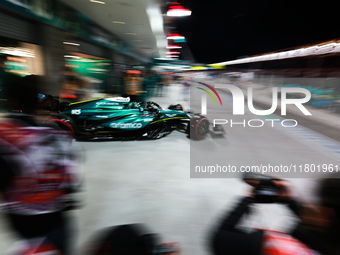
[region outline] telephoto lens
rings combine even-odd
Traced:
[[[261,180],[259,184],[257,185],[254,198],[255,198],[256,202],[261,203],[275,203],[278,199],[280,195],[280,191],[278,187],[271,181],[273,180]]]
[[[153,252],[154,255],[163,254],[177,254],[178,250],[176,249],[175,245],[167,244],[161,244],[156,246]]]
[[[257,203],[275,203],[278,199],[280,195],[280,190],[275,184],[273,181],[282,181],[282,180],[261,174],[249,172],[248,172],[244,174],[243,179],[244,181],[255,188],[254,199],[255,199]]]

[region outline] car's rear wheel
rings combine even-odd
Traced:
[[[73,124],[72,126],[72,121],[71,123],[65,120],[65,119],[54,118],[49,120],[45,123],[49,124],[53,124],[55,129],[66,131],[68,131],[70,139],[76,138],[75,135],[75,130]]]

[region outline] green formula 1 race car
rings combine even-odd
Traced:
[[[130,97],[112,97],[110,98],[102,98],[67,104],[61,107],[60,114],[54,116],[49,122],[53,122],[61,128],[71,131],[75,138],[79,140],[96,140],[100,139],[123,140],[159,139],[168,135],[175,130],[185,133],[192,139],[197,140],[203,139],[210,133],[214,135],[223,135],[224,131],[221,126],[213,126],[206,117],[196,114],[185,112],[180,104],[175,105],[171,105],[168,109],[164,109],[154,102],[130,102]]]

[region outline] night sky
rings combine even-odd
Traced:
[[[186,37],[189,47],[197,62],[204,63],[213,63],[230,60],[246,56],[264,53],[296,46],[323,41],[331,39],[340,38],[340,10],[338,9],[336,1],[286,1],[274,0],[270,1],[244,0],[233,1],[227,0],[181,0],[180,3],[185,7],[191,9],[192,15],[188,17],[182,17],[177,19],[177,31]]]

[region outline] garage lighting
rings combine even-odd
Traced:
[[[173,51],[170,51],[166,52],[166,54],[180,54],[180,52]]]
[[[105,4],[105,2],[96,0],[90,0],[90,2],[102,4]]]
[[[294,49],[292,50],[274,53],[264,55],[260,56],[244,58],[244,59],[230,61],[213,64],[216,65],[229,65],[245,63],[264,61],[268,61],[275,60],[290,58],[302,57],[314,55],[319,55],[331,53],[340,52],[340,44],[338,43],[326,43],[328,44],[320,45],[316,45],[305,48]]]
[[[112,23],[119,24],[125,24],[125,22],[116,21],[112,21]]]
[[[177,58],[173,58],[169,57],[170,58],[167,57],[165,58],[154,58],[157,60],[179,60]]]
[[[80,59],[80,57],[71,55],[64,55],[65,58],[73,58]]]
[[[311,47],[305,48],[303,51],[302,55],[306,55],[306,56],[318,54],[317,53],[319,47],[317,46],[313,46]]]
[[[167,13],[167,16],[177,17],[190,16],[192,12],[188,9],[183,8],[179,3],[172,3],[174,4],[170,4],[169,9]]]
[[[35,55],[33,50],[29,49],[22,48],[8,47],[0,47],[0,53],[9,55],[13,56],[24,57],[28,57],[35,58]]]
[[[334,48],[337,44],[335,43],[330,43],[328,44],[322,45],[318,47],[318,54],[324,54],[332,52]]]
[[[64,44],[76,46],[80,46],[81,45],[77,43],[67,42],[63,42]]]
[[[22,63],[26,63],[27,61],[24,59],[19,58],[15,57],[7,57],[7,60],[10,61]]]
[[[165,48],[170,49],[174,49],[183,48],[181,46],[175,45],[169,45]]]
[[[340,52],[340,45],[338,42],[334,47],[332,51],[333,52]]]
[[[166,39],[184,39],[185,37],[178,34],[179,33],[176,33],[172,34],[168,34],[168,35]]]

